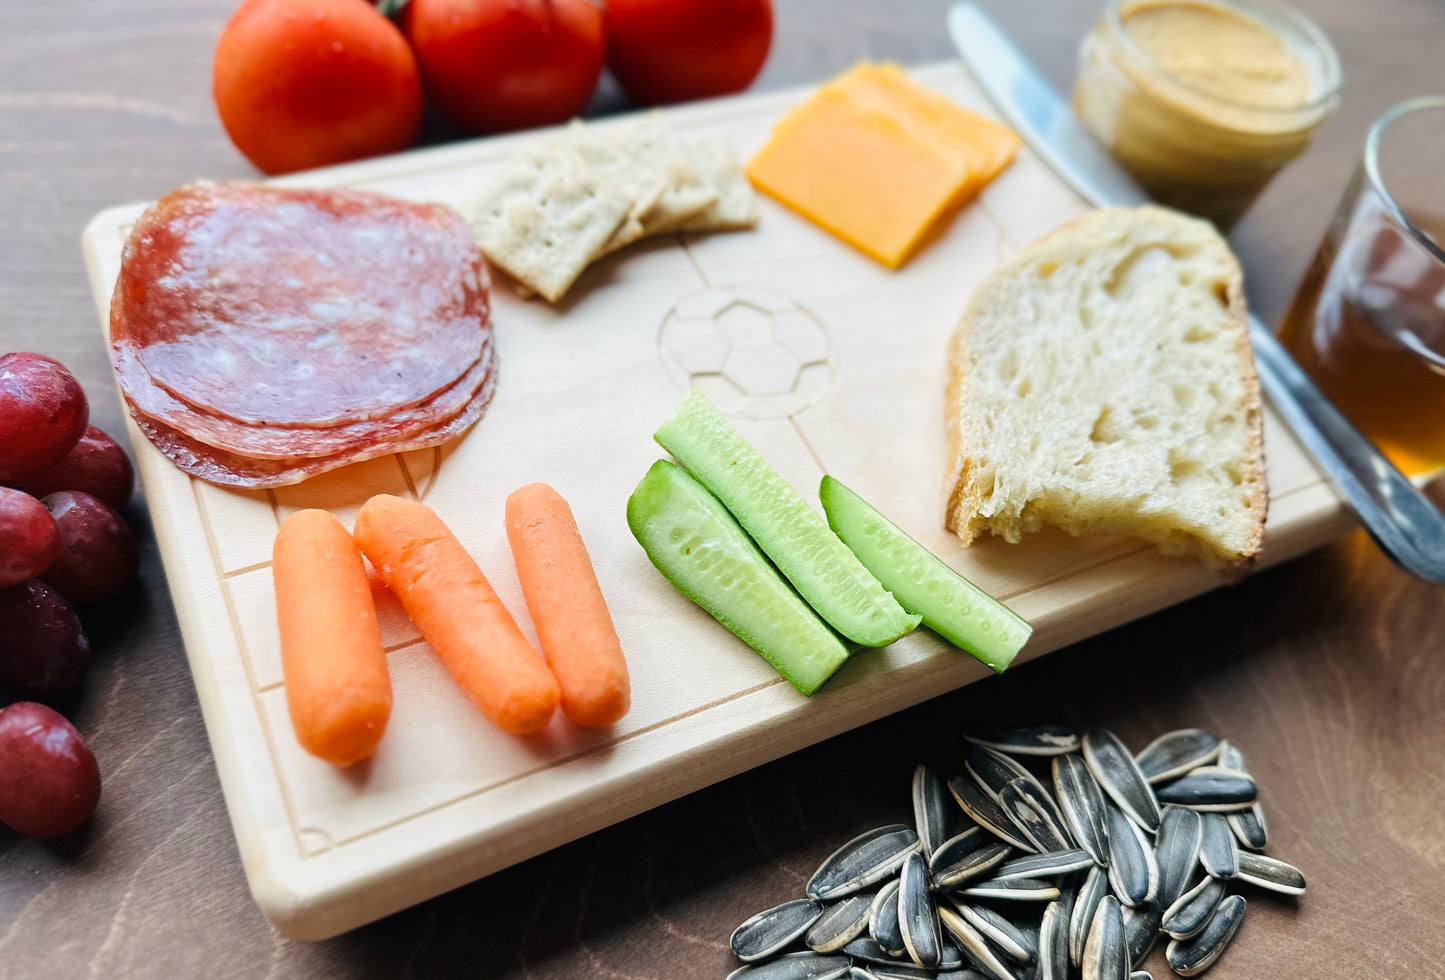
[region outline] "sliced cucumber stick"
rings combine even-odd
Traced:
[[[692,476],[670,462],[660,460],[653,465],[629,499],[627,509],[628,525],[653,563],[672,584],[756,650],[802,693],[810,696],[849,658],[847,648],[781,577],[724,506]]]
[[[925,625],[999,673],[1006,668],[1030,636],[1033,628],[1013,611],[966,580],[835,478],[824,476],[819,492],[829,525],[907,611],[921,615]]]
[[[917,626],[919,618],[906,612],[793,488],[749,444],[700,391],[694,388],[654,434],[657,441],[687,467],[725,506],[813,609],[836,630],[861,645],[875,647],[887,645]]]

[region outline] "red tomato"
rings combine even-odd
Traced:
[[[632,101],[640,105],[663,104],[710,97],[741,91],[753,81],[766,59],[772,37],[773,21],[771,0],[607,0],[608,65]]]
[[[420,63],[428,98],[451,123],[468,132],[492,132],[564,122],[580,113],[594,90],[604,62],[603,15],[590,0],[410,0],[403,19],[407,34]]]
[[[414,143],[422,119],[422,93],[417,63],[400,31],[365,0],[245,0],[225,27],[215,53],[212,90],[223,123],[234,144],[259,169],[270,175],[404,150]]]

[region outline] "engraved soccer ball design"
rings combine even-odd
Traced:
[[[685,296],[665,316],[659,332],[659,352],[666,371],[682,387],[699,387],[725,413],[744,418],[772,419],[789,417],[820,401],[832,386],[833,376],[827,331],[816,317],[781,293],[761,287],[714,287]]]

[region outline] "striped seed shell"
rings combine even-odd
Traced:
[[[1051,901],[1059,898],[1060,892],[1057,886],[1048,882],[1032,879],[1013,878],[1009,879],[985,881],[973,884],[958,893],[963,896],[979,899],[990,899],[1008,901]]]
[[[992,875],[993,879],[1022,878],[1051,879],[1090,868],[1094,863],[1087,851],[1077,848],[1065,850],[1026,855],[1006,861],[997,868]]]
[[[875,974],[861,966],[853,964],[850,968],[846,976],[847,980],[878,980]]]
[[[847,842],[824,861],[807,884],[806,893],[811,899],[833,900],[861,891],[893,874],[902,864],[907,855],[919,849],[919,839],[911,828],[898,824],[873,829]]]
[[[955,902],[954,909],[958,915],[971,925],[1002,953],[1015,961],[1026,964],[1033,962],[1037,949],[1032,937],[1024,933],[1013,923],[1001,914],[986,906]]]
[[[987,844],[994,842],[992,835],[981,827],[972,826],[936,846],[929,858],[930,871],[936,873],[939,869],[947,867],[966,855],[978,850]]]
[[[844,955],[866,964],[865,969],[871,972],[881,966],[915,969],[921,969],[897,956],[888,954],[871,937],[863,936],[850,942],[842,951]],[[941,947],[940,971],[957,970],[964,965],[963,955],[957,947],[946,941]]]
[[[1279,893],[1289,895],[1300,895],[1306,891],[1306,883],[1303,874],[1293,866],[1268,856],[1250,851],[1241,851],[1237,853],[1238,863],[1236,878]]]
[[[1193,770],[1184,776],[1156,788],[1155,793],[1159,802],[1183,806],[1202,811],[1223,812],[1249,809],[1257,800],[1257,790],[1253,779],[1247,775],[1213,766],[1204,766]]]
[[[1069,968],[1069,914],[1057,900],[1046,907],[1041,923],[1038,958],[1039,968],[1036,975],[1039,980],[1068,980]]]
[[[1100,902],[1094,913],[1085,944],[1082,963],[1082,973],[1084,980],[1127,980],[1129,970],[1128,953],[1123,926],[1121,906],[1117,898],[1107,894]]]
[[[1077,968],[1082,967],[1083,953],[1089,928],[1098,905],[1102,898],[1109,893],[1109,883],[1107,873],[1104,869],[1096,866],[1090,870],[1078,891],[1070,919],[1069,933],[1070,943],[1070,963]]]
[[[1049,823],[1055,836],[1066,843],[1068,849],[1077,846],[1057,804],[1053,796],[1042,783],[1030,775],[1027,779],[1015,780],[1013,785],[1018,792],[1040,811]]]
[[[1256,851],[1263,850],[1268,840],[1267,825],[1261,805],[1256,802],[1250,809],[1226,814],[1226,819],[1237,840],[1243,847]]]
[[[916,833],[919,838],[923,856],[930,859],[937,848],[950,838],[958,813],[957,809],[951,802],[946,782],[934,771],[925,765],[918,765],[915,770],[912,785],[912,798]]]
[[[1032,774],[1018,762],[1008,756],[989,748],[975,747],[965,760],[965,769],[992,799],[998,800],[1004,786],[1018,778],[1033,779]]]
[[[1158,893],[1159,869],[1153,850],[1142,829],[1117,808],[1112,806],[1108,808],[1110,845],[1110,864],[1108,869],[1109,883],[1121,903],[1133,906],[1149,901]]]
[[[1023,727],[986,729],[965,733],[964,738],[969,742],[1013,755],[1040,756],[1051,756],[1078,750],[1080,735],[1071,727],[1059,725],[1038,725]]]
[[[1152,789],[1124,744],[1110,731],[1101,729],[1087,733],[1082,740],[1083,755],[1090,772],[1100,787],[1123,811],[1132,820],[1151,833],[1157,831],[1160,819],[1159,804]]]
[[[1224,899],[1201,932],[1192,938],[1184,940],[1175,939],[1168,944],[1166,956],[1170,967],[1181,976],[1192,976],[1204,972],[1216,961],[1236,935],[1243,920],[1246,904],[1244,897],[1236,895]]]
[[[1030,851],[1037,850],[1015,825],[997,801],[991,797],[969,776],[956,776],[949,780],[949,788],[959,806],[971,819],[997,837],[1016,847]]]
[[[1157,905],[1151,902],[1138,907],[1122,909],[1122,918],[1130,968],[1136,967],[1144,961],[1158,938],[1162,916]]]
[[[1072,886],[1060,881],[1060,896],[1056,901],[1063,917],[1066,936],[1072,919],[1073,912],[1078,896],[1078,887],[1082,882],[1082,878],[1077,878]]]
[[[766,959],[778,953],[804,934],[822,914],[822,906],[814,900],[802,899],[787,902],[754,915],[736,928],[730,939],[730,945],[737,958],[745,963]]]
[[[1218,813],[1202,813],[1202,835],[1199,856],[1200,863],[1211,877],[1224,879],[1235,877],[1238,869],[1238,849],[1235,838],[1226,815]]]
[[[991,947],[982,934],[952,909],[942,908],[939,913],[943,925],[959,944],[970,962],[981,972],[995,980],[1019,980],[1019,975],[999,957],[998,953]]]
[[[871,904],[875,896],[868,893],[859,893],[824,907],[823,912],[805,934],[805,944],[815,952],[830,953],[840,950],[849,942],[866,932]]]
[[[1070,849],[1073,844],[1062,824],[1062,819],[1055,816],[1056,812],[1051,801],[1037,785],[1029,780],[1016,779],[1004,787],[999,798],[999,805],[1018,829],[1033,846],[1032,850],[1043,852]]]
[[[863,971],[867,974],[868,980],[933,980],[937,975],[935,970],[904,962],[883,964],[871,964],[865,968],[854,966]]]
[[[990,878],[995,869],[1004,863],[1013,850],[1009,845],[996,841],[992,841],[971,852],[959,856],[946,866],[934,869],[932,876],[934,887],[939,890],[953,890],[964,886],[970,882]]]
[[[774,959],[741,967],[728,975],[727,980],[839,980],[848,976],[851,963],[845,955],[821,955],[810,951],[782,955]]]
[[[1152,784],[1168,781],[1183,775],[1193,769],[1213,762],[1218,758],[1221,742],[1216,736],[1204,730],[1195,728],[1172,731],[1157,738],[1135,756],[1135,760],[1148,782]]]
[[[1205,876],[1200,882],[1182,895],[1165,911],[1161,924],[1164,931],[1173,939],[1189,939],[1203,930],[1226,895],[1227,889],[1225,882],[1217,878]]]
[[[1108,836],[1104,796],[1080,754],[1071,753],[1055,757],[1052,762],[1052,776],[1062,818],[1078,844],[1089,853],[1097,864],[1108,866]]]
[[[1242,752],[1231,742],[1227,739],[1220,742],[1216,764],[1221,768],[1242,773],[1248,773]]]
[[[1129,980],[1152,980],[1151,974],[1147,971],[1139,970],[1130,973]]]
[[[905,951],[899,916],[899,904],[898,900],[901,884],[899,880],[895,879],[889,881],[876,895],[869,911],[868,935],[887,953],[894,956],[902,955]]]
[[[931,890],[931,884],[925,860],[921,854],[915,853],[906,859],[901,872],[897,914],[905,950],[913,961],[921,967],[936,968],[941,960],[941,929]]]
[[[1167,907],[1186,889],[1199,860],[1203,830],[1201,815],[1191,810],[1167,805],[1162,812],[1160,829],[1155,843],[1155,856],[1159,871],[1159,885],[1153,900],[1160,907]]]

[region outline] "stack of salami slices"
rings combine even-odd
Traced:
[[[494,387],[496,368],[485,263],[463,218],[445,206],[416,204],[361,190],[298,190],[243,183],[197,183],[168,194],[144,213],[125,246],[109,322],[112,360],[131,415],[148,438],[182,470],[208,482],[241,487],[281,487],[362,459],[441,444],[468,429],[484,412]]]

